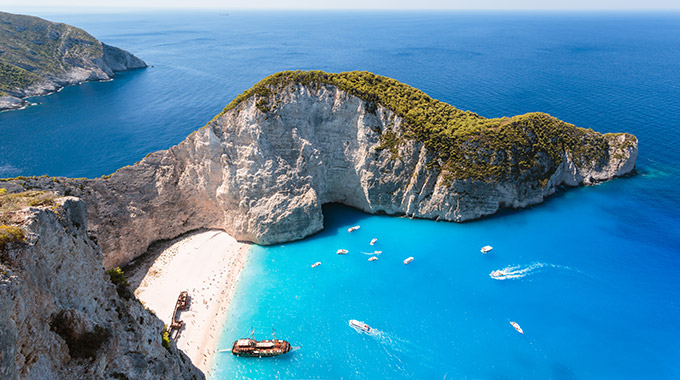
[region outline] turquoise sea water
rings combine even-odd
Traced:
[[[268,74],[285,69],[366,70],[398,79],[456,106],[491,118],[542,110],[576,125],[604,132],[632,132],[641,140],[637,175],[586,188],[567,189],[541,205],[524,211],[508,211],[481,221],[458,224],[369,215],[334,204],[325,207],[326,230],[304,241],[271,247],[255,247],[244,271],[219,348],[226,348],[253,327],[261,338],[273,330],[299,348],[289,355],[269,360],[251,360],[218,353],[213,378],[343,378],[347,379],[422,378],[680,378],[680,277],[680,194],[680,158],[680,14],[531,13],[299,12],[261,13],[216,13],[89,15],[42,15],[85,28],[99,39],[132,51],[154,67],[120,75],[115,81],[68,87],[58,94],[33,99],[41,104],[21,111],[0,113],[0,176],[37,175],[99,176],[141,159],[146,153],[174,145],[206,122],[240,92]],[[349,318],[365,321],[380,333],[359,334],[347,325]],[[493,280],[488,273],[502,269],[513,279]],[[371,250],[382,250],[377,262],[367,262]],[[526,333],[520,336],[508,322],[517,321]],[[485,256],[478,250],[489,243],[495,249]],[[349,235],[345,229],[357,223],[361,229]],[[345,257],[334,254],[341,247],[350,251]],[[416,258],[408,267],[401,262],[410,255]],[[368,244],[373,237],[380,239],[374,248]]]

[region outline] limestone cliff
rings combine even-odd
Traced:
[[[32,199],[30,203],[37,205],[13,211],[6,211],[6,203],[13,201],[8,197],[0,198],[0,224],[9,223],[14,226],[0,225],[0,297],[3,303],[0,309],[0,379],[203,379],[203,375],[173,343],[166,350],[161,343],[162,322],[147,310],[134,298],[121,297],[102,267],[102,253],[87,233],[86,203],[74,197],[55,199]]]
[[[84,81],[107,80],[113,77],[115,72],[146,67],[145,62],[124,50],[102,43],[83,30],[66,24],[52,22],[35,17],[0,12],[0,110],[17,109],[25,106],[27,102],[21,98],[48,94],[68,85],[77,84]]]
[[[574,186],[602,181],[632,172],[637,156],[637,138],[628,134],[602,134],[577,128],[544,114],[532,114],[498,120],[496,124],[472,114],[462,115],[483,123],[483,128],[450,141],[462,150],[448,150],[448,160],[433,145],[413,132],[413,121],[376,101],[363,99],[328,83],[293,81],[265,85],[265,89],[241,97],[210,123],[167,151],[155,152],[134,165],[120,169],[109,178],[82,181],[65,179],[35,178],[0,184],[14,192],[21,187],[51,188],[62,193],[68,192],[86,199],[91,229],[104,250],[104,264],[107,268],[126,263],[145,251],[152,241],[170,238],[198,228],[221,228],[238,239],[263,244],[272,244],[304,238],[324,228],[321,205],[331,202],[341,203],[371,213],[381,213],[460,222],[493,214],[502,208],[520,208],[539,203],[563,185]]]

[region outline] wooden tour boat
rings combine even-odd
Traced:
[[[272,357],[288,353],[291,349],[290,343],[284,340],[278,340],[273,333],[273,340],[265,340],[259,341],[254,338],[254,331],[252,337],[252,338],[239,339],[235,341],[231,350],[233,355],[247,357]]]

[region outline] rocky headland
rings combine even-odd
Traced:
[[[51,22],[37,17],[0,12],[0,111],[23,108],[28,104],[24,97],[45,95],[58,90],[65,86],[87,81],[112,79],[116,72],[147,67],[146,63],[127,51],[102,43],[83,30],[66,24]]]
[[[368,212],[461,222],[493,214],[502,208],[521,208],[539,203],[562,186],[588,185],[632,172],[637,156],[637,140],[632,134],[603,134],[577,127],[540,112],[507,118],[487,119],[433,99],[418,90],[391,79],[364,72],[330,74],[319,72],[284,72],[269,76],[238,97],[208,124],[169,150],[152,153],[137,163],[100,179],[26,178],[0,184],[10,191],[37,188],[80,197],[86,201],[91,231],[104,251],[104,266],[108,268],[127,263],[144,252],[153,241],[172,238],[199,228],[222,229],[237,239],[260,244],[274,244],[303,238],[323,229],[322,204],[341,203]]]

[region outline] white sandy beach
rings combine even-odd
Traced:
[[[190,310],[180,312],[180,318],[185,324],[176,343],[191,359],[194,364],[207,374],[210,369],[220,331],[225,321],[227,311],[247,256],[249,245],[237,242],[234,238],[222,231],[212,230],[193,234],[178,240],[160,253],[146,273],[142,269],[131,272],[131,276],[143,276],[135,292],[136,296],[162,320],[169,325],[178,295],[183,290],[187,290],[190,297]]]

